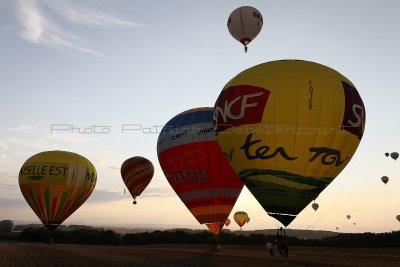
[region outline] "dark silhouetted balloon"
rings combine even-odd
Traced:
[[[391,158],[394,158],[392,159],[397,160],[399,157],[399,153],[397,152],[393,152],[390,154]]]
[[[389,180],[390,179],[386,176],[382,176],[381,179],[382,182],[386,184]]]
[[[315,211],[319,208],[319,204],[318,203],[314,203],[313,202],[312,207]]]

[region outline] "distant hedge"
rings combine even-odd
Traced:
[[[154,231],[150,232],[134,233],[130,233],[122,235],[110,230],[94,229],[85,229],[65,231],[58,230],[53,233],[43,227],[41,228],[27,228],[18,234],[14,233],[8,239],[23,241],[40,242],[48,242],[52,238],[55,243],[87,244],[108,245],[134,245],[157,244],[208,244],[216,241],[209,231],[194,231],[190,232],[181,230]],[[290,236],[287,237],[288,244],[293,246],[344,247],[400,247],[400,231],[394,231],[389,233],[368,233],[346,234],[339,234],[335,236],[321,239],[309,239],[305,240]],[[265,245],[266,241],[275,239],[274,235],[255,234],[245,235],[228,232],[222,232],[218,239],[221,244],[232,245]]]

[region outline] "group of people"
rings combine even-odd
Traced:
[[[276,238],[272,244],[271,240],[266,243],[266,247],[269,252],[271,256],[274,256],[273,248],[276,247],[278,250],[281,256],[286,257],[288,257],[288,252],[289,248],[288,248],[285,230],[281,227],[277,232]]]

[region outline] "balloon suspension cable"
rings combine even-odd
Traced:
[[[309,228],[314,226],[318,221],[324,217],[333,206],[336,202],[339,196],[342,192],[346,183],[347,183],[349,177],[355,164],[355,161],[357,160],[354,159],[351,166],[350,167],[349,171],[345,177],[345,179],[341,187],[339,192],[337,194],[335,198],[331,204],[325,212],[311,224],[310,223]]]

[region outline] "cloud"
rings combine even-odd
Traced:
[[[125,199],[133,199],[127,189],[125,194],[124,195],[124,190],[118,191],[105,190],[99,189],[95,189],[87,201],[89,203],[101,203],[108,202],[117,201]],[[166,193],[162,192],[162,190],[147,190],[147,189],[138,197],[141,198],[161,198],[174,197],[176,196]],[[154,191],[155,192],[150,192],[150,191]]]
[[[107,168],[108,168],[112,170],[120,170],[120,166],[117,164],[109,160],[103,159],[97,159],[93,161],[95,162],[95,163]]]
[[[0,153],[0,163],[9,162],[10,161],[8,156],[6,154],[2,153],[1,155]]]
[[[14,127],[10,127],[6,129],[12,131],[23,131],[23,132],[34,129],[35,128],[37,127],[29,124],[21,124],[19,125]]]
[[[68,48],[91,54],[100,57],[105,57],[101,53],[89,47],[86,40],[65,30],[45,13],[44,10],[57,13],[60,17],[78,24],[99,26],[103,27],[120,26],[124,26],[137,27],[142,25],[129,21],[120,19],[110,15],[85,8],[66,2],[42,0],[16,0],[16,13],[18,21],[22,29],[20,36],[27,41],[37,44],[45,45],[53,48],[58,47]],[[42,9],[43,5],[46,5],[47,9]]]
[[[0,149],[7,150],[8,148],[7,143],[5,141],[1,140],[0,141]]]
[[[86,46],[84,40],[77,36],[69,33],[63,30],[48,17],[44,15],[38,4],[38,0],[17,0],[17,18],[23,29],[21,37],[26,40],[38,44],[43,44],[52,47],[60,46],[74,49],[83,52],[89,53],[100,57],[100,54]]]
[[[73,5],[71,2],[70,6],[66,6],[64,2],[52,0],[45,0],[46,4],[49,6],[61,16],[73,22],[85,25],[92,25],[105,27],[118,26],[139,27],[144,25],[140,24],[130,21],[125,20],[103,13],[85,8],[81,6]]]

